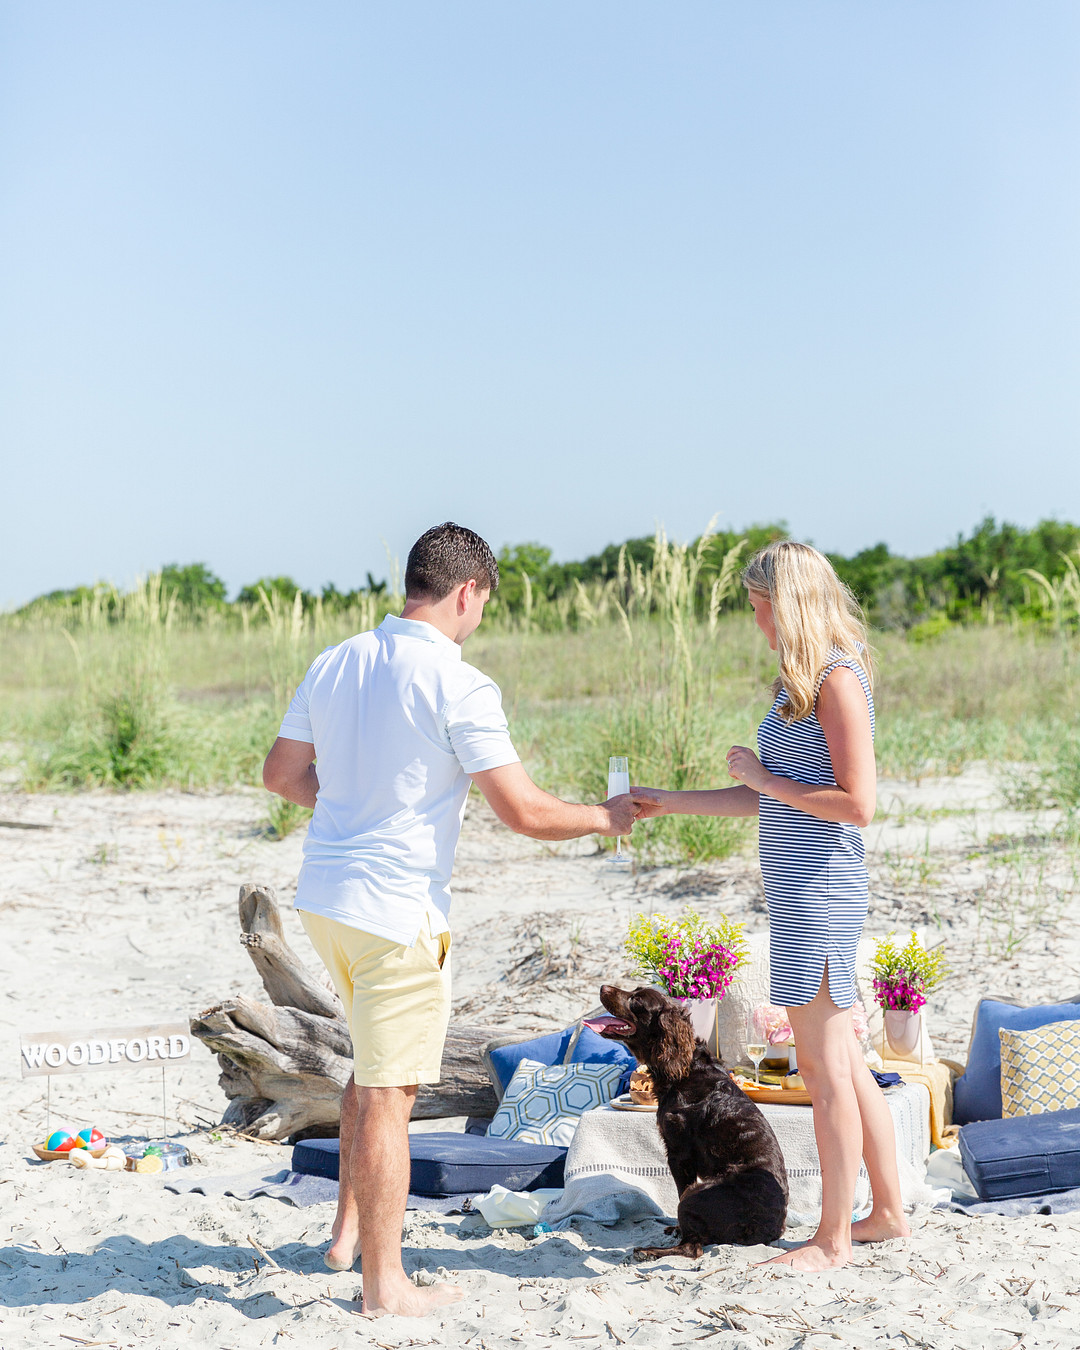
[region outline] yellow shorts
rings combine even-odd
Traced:
[[[383,1087],[436,1083],[440,1081],[442,1053],[450,1014],[450,933],[431,936],[425,922],[413,948],[383,939],[315,913],[300,910],[300,919],[314,948],[325,965],[344,1006],[353,1044],[355,1081],[358,1086]]]

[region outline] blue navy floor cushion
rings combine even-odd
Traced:
[[[959,1131],[959,1147],[965,1170],[981,1199],[985,1201],[1045,1195],[1080,1187],[1080,1108],[1035,1115],[979,1121],[964,1125]]]
[[[433,1132],[410,1134],[411,1171],[410,1192],[417,1195],[434,1196],[487,1193],[495,1184],[517,1191],[562,1187],[566,1149],[470,1134]],[[293,1147],[292,1166],[293,1171],[338,1179],[339,1139],[306,1139]]]

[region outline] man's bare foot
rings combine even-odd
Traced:
[[[786,1265],[795,1270],[810,1272],[822,1271],[845,1266],[851,1259],[852,1253],[849,1247],[846,1251],[829,1246],[825,1247],[812,1242],[779,1254],[763,1262],[755,1263],[760,1266],[773,1264]]]
[[[351,1270],[360,1255],[360,1248],[359,1241],[351,1241],[333,1234],[331,1244],[324,1254],[324,1264],[333,1271],[344,1271]]]
[[[852,1224],[851,1237],[854,1242],[871,1243],[910,1236],[911,1230],[904,1215],[885,1212],[879,1214],[873,1210],[867,1217]]]
[[[362,1300],[362,1313],[372,1316],[395,1315],[413,1317],[429,1315],[444,1307],[460,1302],[464,1296],[464,1290],[453,1284],[441,1283],[419,1288],[404,1276],[400,1283],[396,1282],[389,1288],[380,1288],[369,1298],[366,1288]]]

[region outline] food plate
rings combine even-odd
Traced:
[[[747,1080],[736,1078],[735,1082],[746,1095],[760,1105],[768,1104],[789,1105],[811,1105],[811,1095],[804,1089],[786,1089],[762,1085],[758,1086]]]
[[[628,1111],[657,1113],[657,1104],[640,1104],[633,1101],[629,1092],[614,1098],[609,1104],[613,1109]]]

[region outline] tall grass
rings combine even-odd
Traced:
[[[137,787],[164,784],[203,790],[258,782],[259,766],[296,684],[316,652],[400,609],[400,595],[362,595],[345,611],[261,592],[256,605],[191,613],[163,596],[158,578],[150,577],[127,596],[99,587],[77,607],[0,619],[0,751],[28,788]],[[614,575],[553,599],[528,593],[519,614],[494,614],[469,642],[466,657],[499,680],[517,746],[539,782],[565,796],[596,800],[604,795],[608,754],[627,753],[634,782],[685,789],[728,784],[725,754],[731,743],[752,745],[776,662],[749,614],[733,609],[740,545],[715,562],[707,536],[692,549],[658,536],[650,571],[621,553]],[[1016,623],[948,627],[934,634],[878,633],[878,759],[882,774],[908,779],[958,772],[975,759],[1007,767],[1016,799],[1080,805],[1080,695],[1076,675],[1080,642],[1067,624],[1048,632]],[[682,817],[655,822],[643,848],[691,860],[722,856],[747,838],[746,822]]]

